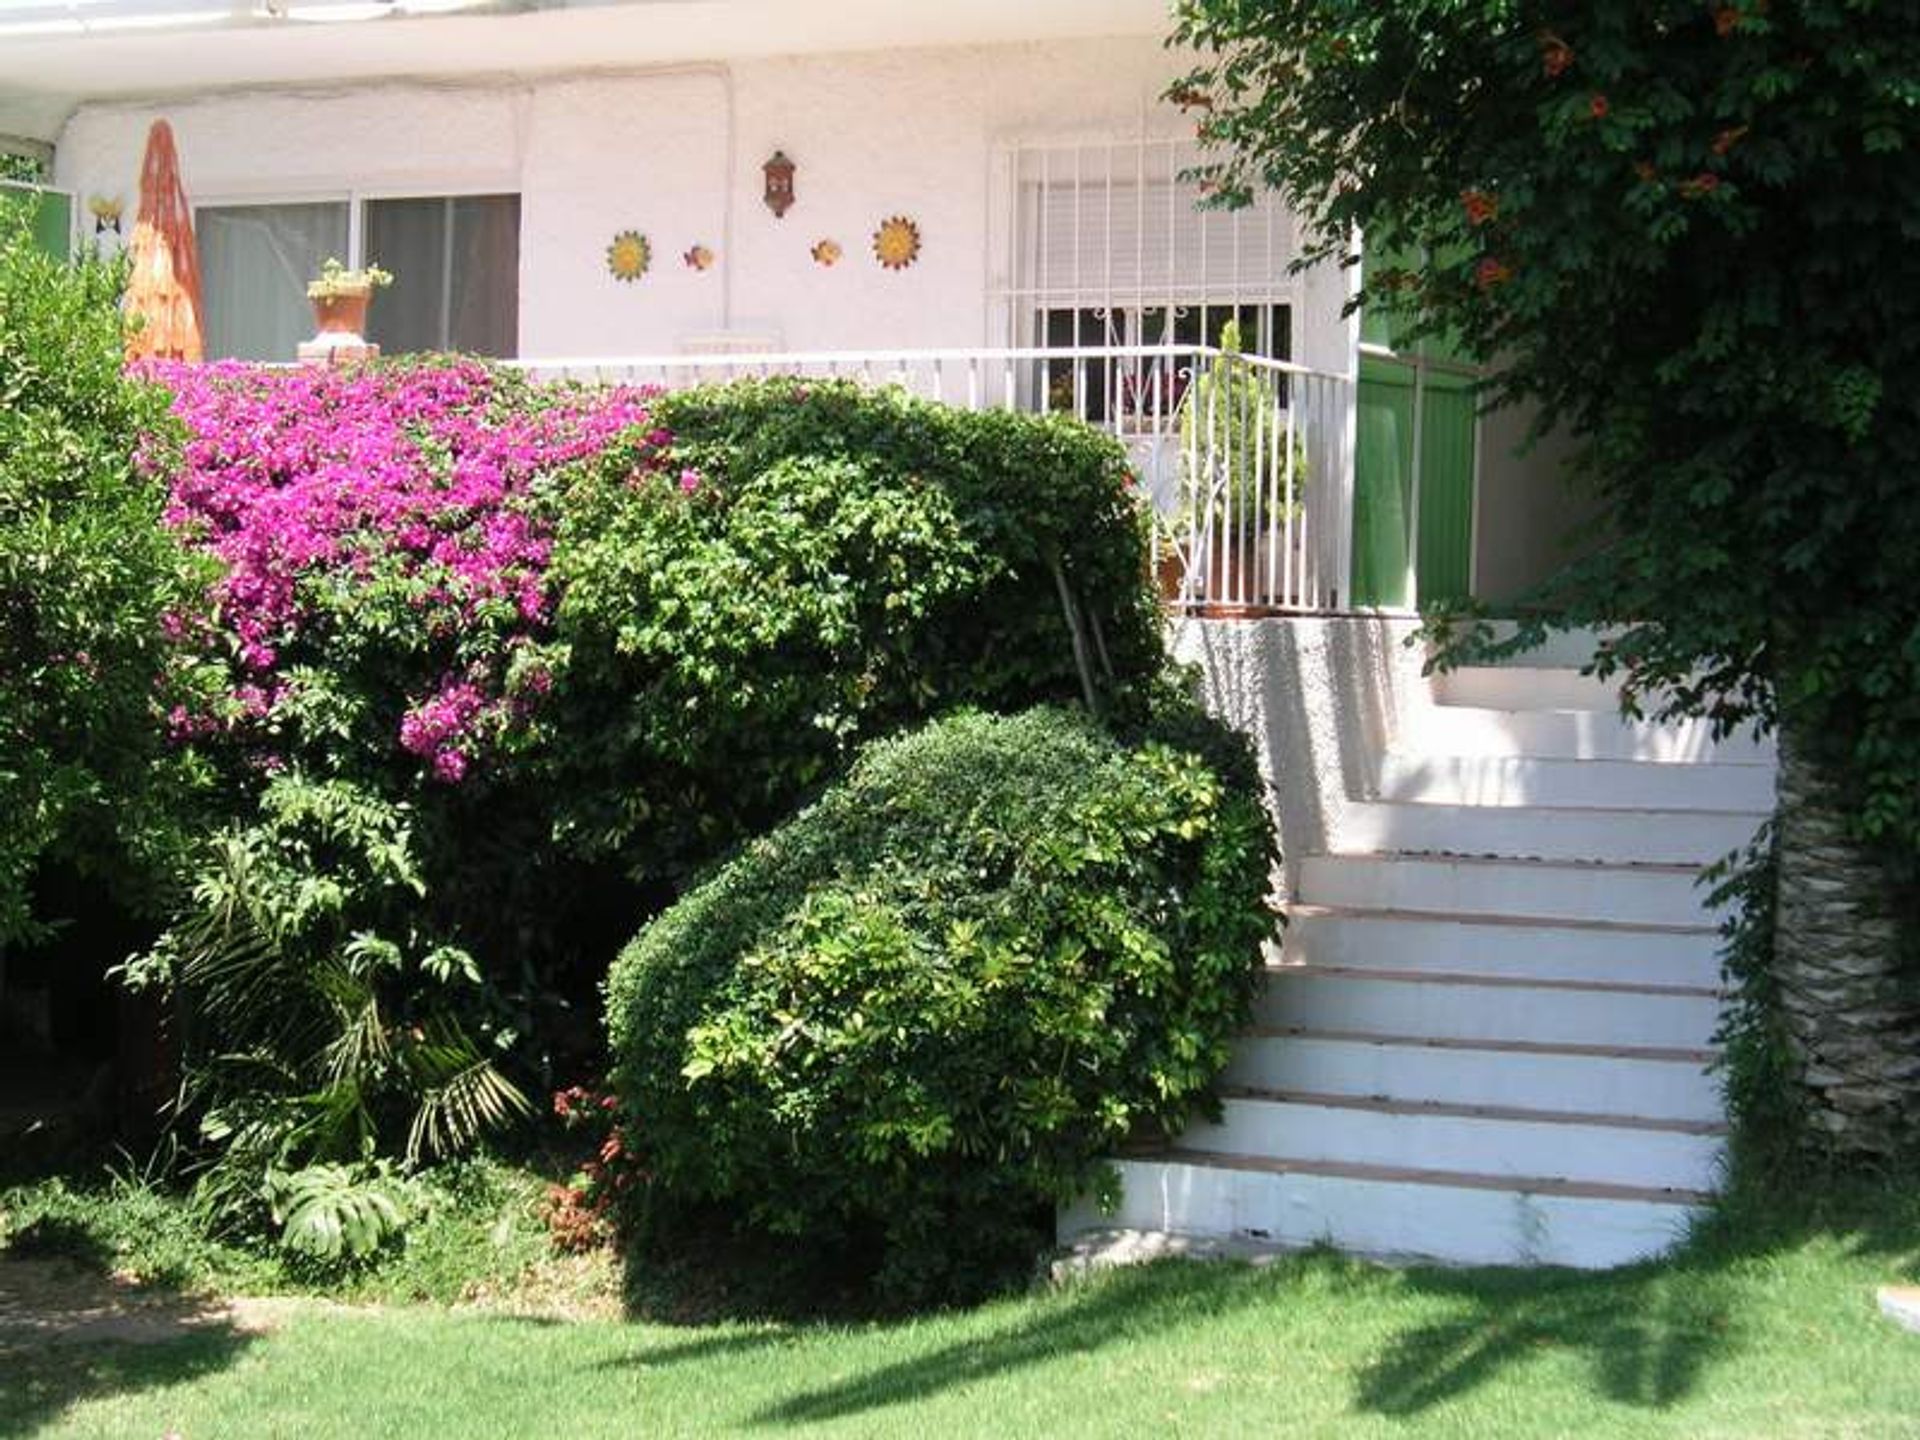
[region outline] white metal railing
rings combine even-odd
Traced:
[[[1334,610],[1350,602],[1355,393],[1353,378],[1206,346],[1103,346],[1070,348],[917,349],[528,360],[508,362],[535,378],[678,388],[735,379],[786,376],[902,386],[913,394],[974,410],[998,408],[1069,413],[1112,434],[1124,447],[1154,516],[1157,579],[1169,604],[1178,610],[1239,613]]]

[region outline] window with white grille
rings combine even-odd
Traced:
[[[1199,186],[1181,176],[1201,158],[1189,141],[1012,145],[1001,156],[998,176],[1004,245],[991,302],[1008,343],[1058,350],[1219,347],[1232,321],[1242,350],[1279,359],[1292,357],[1297,304],[1290,265],[1297,252],[1294,220],[1274,196],[1261,196],[1248,208],[1230,211],[1206,206]],[[1035,367],[1031,396],[1038,407],[1075,410],[1086,418],[1154,429],[1176,410],[1192,367],[1171,357],[1136,355],[1050,359]]]

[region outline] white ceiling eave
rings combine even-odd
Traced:
[[[609,0],[399,0],[347,4],[326,0],[0,0],[0,132],[52,140],[74,107],[84,102],[198,95],[226,89],[405,79],[440,80],[509,77],[756,57],[1166,33],[1168,0]],[[94,28],[84,33],[30,29],[34,16],[48,23],[84,12]]]

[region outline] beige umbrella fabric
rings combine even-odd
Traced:
[[[128,247],[131,263],[125,306],[133,324],[127,342],[129,360],[162,359],[198,361],[203,358],[202,289],[190,207],[181,179],[178,155],[169,123],[156,119],[149,132],[140,186],[139,210]]]

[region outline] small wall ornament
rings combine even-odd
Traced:
[[[921,235],[916,223],[908,217],[896,215],[884,220],[874,234],[872,242],[874,254],[879,264],[888,270],[902,271],[916,262],[921,249]]]
[[[94,195],[87,200],[87,209],[95,221],[95,232],[97,236],[109,234],[119,236],[121,219],[123,212],[123,203],[120,198],[101,195]]]
[[[821,238],[810,249],[811,258],[818,264],[829,268],[837,264],[843,255],[843,249],[837,241],[830,238]]]
[[[781,218],[795,201],[795,164],[779,149],[762,165],[765,184],[764,201],[776,218]]]
[[[715,258],[714,251],[704,244],[695,244],[683,253],[683,260],[687,267],[696,271],[703,272],[707,270],[713,265]]]
[[[634,230],[626,230],[615,235],[606,252],[606,262],[609,273],[622,282],[635,282],[647,272],[651,262],[651,246],[644,234]]]

